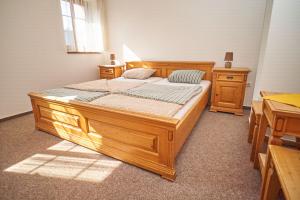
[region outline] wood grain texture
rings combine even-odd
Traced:
[[[263,178],[264,176],[264,175],[266,164],[266,154],[262,153],[259,153],[259,159],[260,171]]]
[[[213,62],[201,62],[181,61],[134,61],[130,62],[126,62],[126,69],[139,68],[149,68],[154,69],[157,71],[152,75],[154,76],[166,78],[175,70],[194,69],[198,70],[205,71],[205,76],[204,74],[203,80],[212,80],[212,67],[213,67],[215,63]]]
[[[36,93],[29,93],[31,99],[35,120],[36,128],[59,137],[102,153],[112,157],[129,163],[158,174],[169,180],[175,180],[175,159],[185,141],[198,119],[207,104],[210,90],[206,90],[203,95],[185,115],[181,120],[170,118],[142,114],[83,103],[78,101],[62,102],[48,99]],[[197,69],[206,71],[206,80],[211,80],[211,73],[214,63],[212,62],[153,62],[147,61],[145,67],[157,68],[157,74],[163,78],[174,69]],[[127,66],[136,67],[145,62],[134,63],[130,62]]]
[[[250,71],[248,68],[213,68],[213,82],[211,100],[211,106],[210,111],[217,112],[217,111],[228,112],[233,113],[237,115],[243,115],[243,104],[247,80],[247,76]]]
[[[279,146],[269,146],[272,159],[280,181],[281,187],[285,195],[286,199],[300,199],[300,186],[299,188],[300,182],[300,151],[290,149],[281,147]]]

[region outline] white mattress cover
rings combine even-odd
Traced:
[[[163,78],[159,77],[151,77],[147,79],[141,79],[143,80],[139,79],[130,79],[122,77],[119,77],[114,79],[115,80],[117,80],[129,82],[137,82],[152,83],[157,82],[163,80]]]
[[[169,85],[185,86],[200,85],[202,86],[202,91],[187,102],[173,117],[173,118],[181,120],[184,116],[189,110],[198,100],[202,98],[205,92],[210,88],[211,82],[212,81],[207,80],[203,80],[199,83],[201,84],[196,84],[178,83],[173,83],[169,82],[167,78],[164,79],[160,81],[155,82],[154,84]]]

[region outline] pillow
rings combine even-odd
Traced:
[[[168,76],[168,80],[169,82],[180,83],[200,84],[201,81],[203,76],[204,76],[205,72],[198,70],[175,70]]]
[[[122,77],[130,79],[146,79],[150,77],[156,70],[152,69],[144,68],[133,68],[135,69],[126,70],[122,75]]]

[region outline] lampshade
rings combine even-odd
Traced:
[[[226,52],[225,56],[224,61],[233,61],[233,52]]]

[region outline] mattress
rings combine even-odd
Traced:
[[[154,99],[138,98],[134,97],[120,94],[110,94],[103,97],[99,98],[98,98],[88,103],[98,106],[100,106],[107,107],[113,109],[118,109],[142,114],[147,115],[155,115],[159,117],[163,117],[172,118],[182,107],[181,105],[173,103],[170,103],[162,101],[152,100]]]
[[[168,115],[164,117],[169,117],[177,119],[182,119],[188,111],[192,108],[195,103],[199,101],[210,87],[211,83],[210,81],[204,80],[201,81],[200,84],[175,83],[173,83],[169,82],[167,78],[153,77],[149,77],[151,78],[143,80],[133,79],[126,79],[122,77],[116,79],[116,80],[123,81],[129,83],[151,83],[159,85],[181,86],[194,86],[198,85],[202,86],[202,91],[198,94],[193,97],[185,104],[181,106],[177,105],[167,105],[163,105],[163,104],[167,104],[166,102],[162,102],[159,104],[157,104],[159,108],[164,107],[167,109],[168,107],[169,106],[170,110],[167,112],[165,111]],[[157,107],[156,107],[151,110],[149,111],[149,108],[143,108],[144,112],[149,114],[157,112]],[[92,104],[97,105],[97,101],[98,98],[100,102],[103,97],[99,96],[94,101],[96,101],[96,103],[89,102],[87,102]],[[78,92],[76,92],[76,94],[85,92],[86,93],[92,93],[90,92],[78,90],[73,90]],[[114,107],[112,103],[113,103],[112,99],[109,104],[106,103],[108,107]],[[134,105],[140,104],[142,102],[136,102]],[[153,104],[149,103],[150,106],[155,106],[154,102]],[[135,102],[132,100],[128,100],[130,103],[130,101]],[[62,94],[66,96],[71,96],[69,95],[68,95]],[[116,108],[118,108],[117,104],[116,103]],[[130,107],[130,104],[126,106]],[[106,106],[105,104],[101,106]],[[62,99],[58,99],[56,100],[60,100]],[[161,113],[159,111],[158,114]],[[72,99],[75,100],[77,99]],[[142,100],[145,101],[147,100]],[[163,116],[165,115],[160,115]]]
[[[115,80],[119,80],[129,82],[141,82],[148,83],[152,83],[156,82],[161,81],[164,79],[160,77],[151,77],[147,79],[139,80],[141,79],[128,79],[123,77],[119,77],[114,79]]]
[[[198,94],[190,99],[173,117],[173,118],[181,120],[189,110],[191,108],[192,108],[195,103],[203,97],[203,96],[210,87],[211,83],[212,82],[207,80],[203,80],[199,83],[201,84],[196,84],[178,83],[173,83],[169,82],[167,78],[163,79],[154,83],[154,84],[169,85],[186,86],[191,85],[201,85],[202,87],[202,91]]]
[[[202,87],[198,85],[196,86],[181,86],[167,85],[163,85],[151,83],[147,83],[137,87],[131,88],[127,90],[120,91],[119,94],[121,94],[125,96],[130,96],[139,98],[150,99],[158,101],[162,101],[181,105],[185,105],[190,99],[201,92],[202,88]]]

